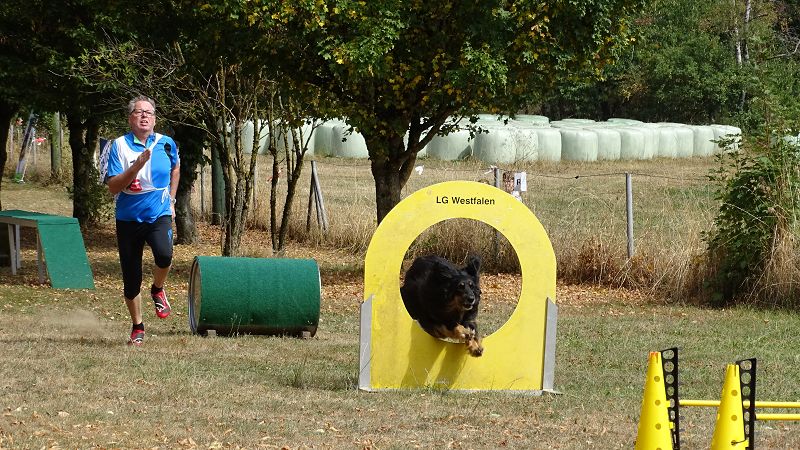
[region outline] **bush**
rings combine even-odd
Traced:
[[[708,245],[710,279],[706,286],[712,306],[726,306],[733,303],[747,301],[784,306],[792,305],[797,294],[797,266],[792,259],[796,249],[795,231],[797,224],[796,214],[800,205],[800,146],[779,139],[772,143],[754,144],[752,152],[738,151],[719,155],[720,167],[710,175],[711,181],[717,184],[716,198],[722,203],[714,221],[714,229],[703,236]]]

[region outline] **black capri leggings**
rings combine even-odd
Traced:
[[[124,287],[124,295],[126,299],[133,299],[140,293],[142,280],[142,263],[144,246],[146,242],[151,248],[156,266],[160,268],[165,268],[170,266],[173,257],[172,216],[168,215],[160,217],[152,223],[116,220],[116,233],[121,267]]]

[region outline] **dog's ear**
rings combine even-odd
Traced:
[[[464,268],[463,269],[466,273],[473,277],[477,279],[480,270],[481,260],[479,256],[475,255],[470,255]]]

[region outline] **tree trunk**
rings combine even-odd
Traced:
[[[192,244],[197,243],[198,239],[196,227],[196,223],[191,206],[191,190],[184,192],[179,190],[176,197],[175,208],[176,237],[175,244]]]
[[[377,221],[378,225],[401,199],[401,192],[413,170],[413,166],[416,160],[416,154],[421,147],[419,130],[412,126],[407,149],[402,136],[394,136],[387,130],[379,131],[373,134],[364,134],[365,141],[369,150],[371,162],[371,170],[373,175],[376,191]],[[438,131],[439,125],[434,128]]]
[[[270,126],[269,135],[270,137],[269,152],[272,156],[272,174],[270,178],[270,196],[269,200],[270,220],[270,232],[273,255],[279,253],[282,249],[279,237],[279,227],[277,219],[277,196],[280,171],[280,161],[277,155],[277,150],[273,136],[272,122],[270,119]]]
[[[225,218],[225,200],[226,196],[225,192],[226,188],[222,167],[219,154],[218,146],[212,145],[211,160],[211,185],[212,195],[211,204],[212,208],[211,219],[211,224],[216,225],[220,225]],[[226,151],[224,148],[220,151]]]
[[[7,152],[7,144],[9,128],[9,125],[13,117],[17,110],[16,106],[5,101],[0,101],[0,210],[2,210],[2,180],[8,155]]]
[[[289,132],[284,135],[284,144],[286,149],[287,181],[287,192],[282,215],[278,240],[278,247],[272,249],[277,252],[283,252],[285,245],[286,237],[288,233],[288,226],[298,183],[302,173],[304,158],[307,149],[302,142],[301,129],[290,131],[292,137],[291,146],[288,139]]]
[[[401,200],[401,191],[404,185],[401,181],[400,173],[393,166],[391,162],[386,159],[381,161],[372,161],[371,168],[375,184],[376,192],[377,222],[380,224],[384,218]]]
[[[81,227],[87,226],[91,217],[91,201],[92,183],[97,183],[97,174],[93,160],[94,150],[97,145],[98,140],[99,122],[94,118],[88,118],[83,122],[77,113],[67,113],[67,122],[70,133],[69,142],[71,148],[73,171],[73,217],[77,218]]]
[[[61,126],[60,113],[57,112],[52,115],[50,126],[50,137],[51,159],[51,179],[56,180],[60,180],[61,176],[62,147],[61,136]]]
[[[222,251],[223,256],[239,256],[241,252],[241,237],[245,230],[252,192],[254,186],[253,181],[255,175],[257,162],[257,153],[252,153],[246,157],[241,142],[243,122],[236,120],[231,125],[231,141],[232,151],[225,153],[220,152],[220,160],[225,183],[225,199],[226,205],[224,226],[225,234]],[[256,128],[254,132],[256,137],[260,135],[260,129]]]
[[[174,127],[175,133],[174,137],[179,147],[180,157],[180,180],[177,192],[175,208],[175,221],[177,233],[175,244],[195,244],[198,239],[195,220],[191,206],[191,192],[198,175],[198,168],[203,160],[203,147],[205,132],[198,127],[189,125],[177,124]]]

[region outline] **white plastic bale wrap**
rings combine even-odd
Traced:
[[[503,124],[505,120],[510,118],[507,116],[496,114],[487,114],[477,114],[478,122],[482,122],[486,124]]]
[[[631,127],[621,127],[616,129],[620,136],[620,160],[638,160],[643,159],[643,155],[645,144],[645,133],[643,129]]]
[[[346,124],[336,124],[331,129],[331,136],[332,156],[346,158],[367,159],[369,155],[365,141],[362,135],[356,131],[348,132],[350,127]]]
[[[786,135],[782,137],[779,139],[790,146],[796,146],[800,145],[800,139],[798,139],[798,136],[790,135]],[[771,144],[774,145],[777,143],[775,140],[771,140]]]
[[[245,154],[252,154],[252,141],[254,134],[254,125],[252,121],[246,121],[243,125],[241,129],[240,136],[242,143],[242,148]],[[233,148],[230,150],[235,151]]]
[[[315,136],[316,130],[311,123],[304,123],[299,129],[295,129],[293,133],[297,133],[297,137],[299,145],[306,147],[306,151],[305,155],[310,156],[315,155]],[[289,136],[290,142],[291,142],[292,137],[291,133]],[[292,144],[293,147],[293,141]]]
[[[652,159],[657,156],[660,138],[660,133],[657,127],[645,125],[636,126],[643,131],[645,138],[645,146],[642,153],[642,159],[647,160]]]
[[[531,128],[537,135],[538,149],[538,161],[546,161],[557,162],[561,160],[562,146],[561,132],[557,129],[549,127],[535,127]]]
[[[533,127],[529,126],[514,126],[509,129],[512,135],[516,151],[515,156],[515,161],[537,161],[539,158],[539,148],[538,135]]]
[[[562,146],[561,156],[562,160],[582,161],[593,162],[597,160],[598,150],[598,141],[597,134],[583,129],[567,128],[561,128],[559,131],[561,132]]]
[[[322,156],[333,156],[333,148],[332,144],[333,138],[333,129],[334,125],[341,124],[341,122],[335,121],[326,121],[318,126],[315,131],[313,141],[314,143],[315,155]]]
[[[670,127],[661,127],[657,128],[659,135],[659,142],[656,156],[667,158],[676,158],[677,154],[677,136],[674,128]]]
[[[676,158],[689,158],[693,156],[694,140],[694,134],[692,130],[685,126],[681,126],[677,127],[673,127],[676,137]]]
[[[741,134],[741,129],[733,126],[716,124],[710,125],[714,132],[715,141],[722,139],[729,139]],[[717,142],[715,150],[715,153],[720,153],[724,151],[734,151],[738,150],[738,144],[734,143],[728,144],[725,148],[721,148]]]
[[[291,131],[288,131],[288,134],[284,134],[284,130],[280,127],[277,121],[273,126],[273,131],[276,135],[276,140],[275,142],[277,151],[282,155],[286,150],[287,146],[286,144],[288,143],[289,148],[293,148],[292,136]],[[268,152],[268,148],[265,148],[265,152]],[[264,131],[268,134],[268,129]],[[264,147],[268,147],[268,143],[267,145]]]
[[[707,157],[713,155],[717,144],[713,143],[714,137],[714,133],[712,128],[708,126],[693,125],[689,127],[693,130],[693,157]]]
[[[306,156],[314,155],[315,141],[315,130],[311,124],[305,123],[298,129],[288,130],[284,137],[284,132],[277,120],[273,125],[273,131],[276,135],[275,143],[277,151],[281,153],[285,152],[287,143],[290,149],[294,149],[294,136],[296,135],[299,144],[307,146]],[[259,154],[265,155],[269,153],[269,128],[265,122],[258,121],[264,125],[261,131],[261,137],[259,141]],[[251,144],[252,137],[254,130],[252,123],[248,122],[249,127],[248,130],[247,142]],[[247,148],[251,148],[250,144]]]
[[[611,128],[591,127],[593,128],[586,128],[597,135],[598,143],[598,149],[597,160],[619,160],[621,155],[621,133],[615,128]]]
[[[518,122],[526,123],[541,126],[548,126],[550,121],[548,117],[540,115],[535,115],[521,114],[515,116],[514,120]]]
[[[572,119],[562,119],[564,120],[551,121],[549,125],[555,128],[582,128],[596,124],[597,123],[589,119],[584,120]]]
[[[491,164],[503,164],[514,163],[516,159],[516,145],[511,127],[488,127],[487,132],[482,132],[475,137],[473,145],[473,156],[482,161]]]
[[[435,136],[426,147],[426,151],[427,157],[447,161],[454,161],[464,159],[472,155],[473,149],[473,143],[470,139],[470,132],[467,130],[458,130],[452,132],[445,136]]]
[[[641,121],[632,119],[622,118],[609,118],[607,122],[616,124],[625,125],[638,125],[644,123]]]
[[[253,138],[255,131],[255,127],[253,121],[246,121],[242,127],[240,136],[244,153],[248,154],[252,153],[253,145]],[[265,154],[268,150],[268,130],[265,123],[259,139],[257,154]],[[261,123],[261,120],[256,123]]]
[[[560,121],[560,122],[569,124],[582,125],[589,125],[598,123],[596,121],[592,119],[576,118],[565,118]]]

